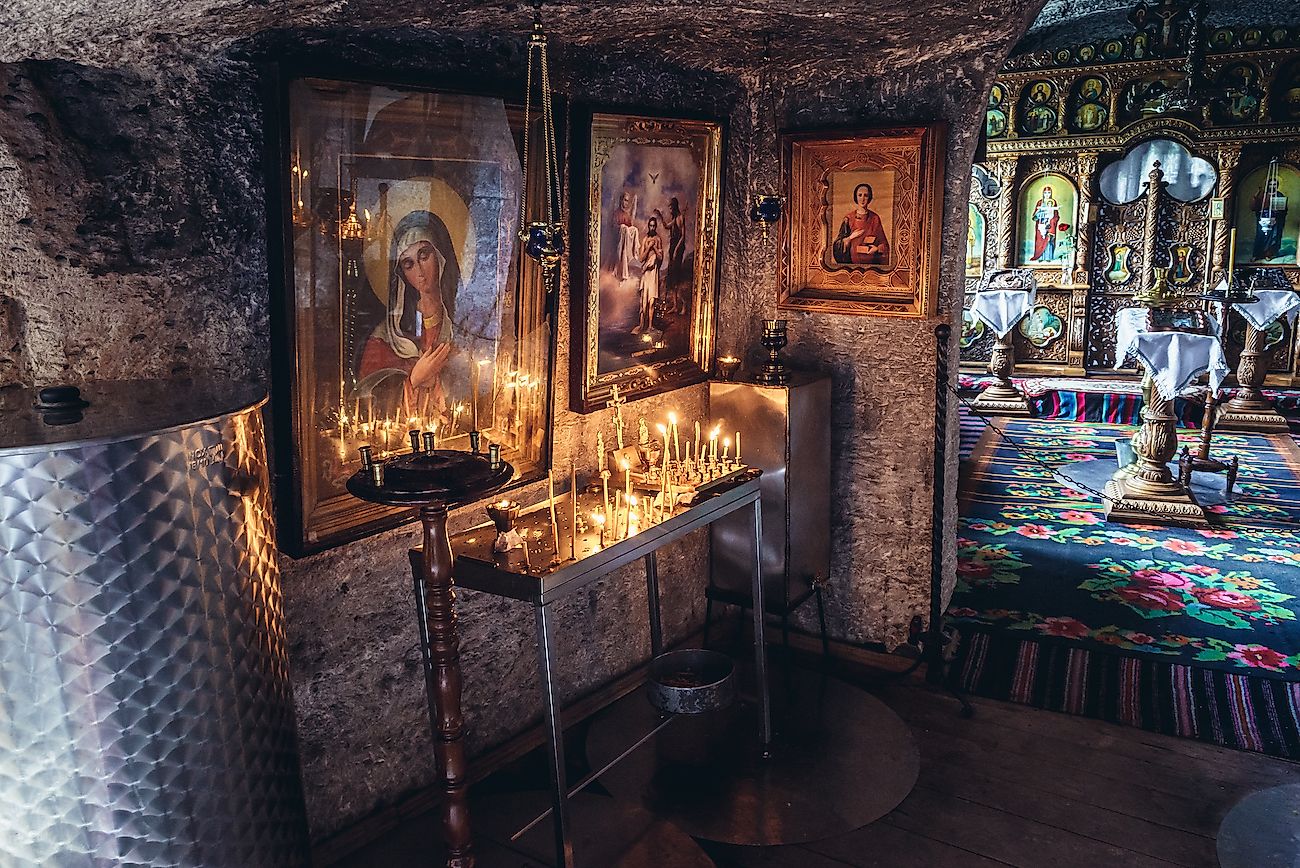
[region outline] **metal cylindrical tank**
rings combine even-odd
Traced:
[[[263,427],[261,390],[221,383],[141,381],[91,384],[81,389],[86,405],[46,391],[48,411],[36,408],[37,394],[19,390],[0,391],[0,862],[6,866],[276,866],[307,863],[307,829],[299,775]]]

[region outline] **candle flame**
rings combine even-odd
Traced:
[[[604,514],[599,512],[593,511],[591,515],[592,515],[593,521],[598,525],[604,525],[606,520]]]
[[[663,423],[658,423],[656,426],[657,430],[662,434],[667,434],[667,428]]]
[[[669,412],[668,417],[669,423],[675,426],[678,422],[677,416],[675,412]]]

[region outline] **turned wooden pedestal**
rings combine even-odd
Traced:
[[[1112,521],[1170,524],[1183,527],[1209,528],[1208,516],[1190,491],[1175,478],[1168,465],[1177,450],[1176,418],[1172,410],[1174,400],[1164,397],[1154,385],[1150,373],[1146,372],[1143,379],[1144,402],[1141,427],[1131,440],[1137,459],[1134,465],[1121,469],[1106,485],[1106,519]]]
[[[1029,417],[1031,413],[1026,398],[1013,384],[1010,375],[1014,367],[1014,350],[1012,340],[1013,331],[1009,330],[1004,336],[998,338],[993,348],[988,367],[989,371],[998,381],[986,388],[973,402],[973,407],[980,412],[992,415],[1019,417]]]
[[[1220,429],[1228,430],[1285,433],[1289,430],[1286,420],[1274,408],[1271,401],[1264,396],[1260,390],[1266,374],[1266,364],[1264,346],[1266,334],[1248,322],[1245,341],[1241,354],[1237,374],[1239,385],[1236,395],[1220,409],[1217,425]]]
[[[422,548],[410,552],[417,623],[423,661],[437,775],[443,791],[440,809],[446,868],[475,868],[469,817],[460,660],[453,587],[453,559],[447,527],[448,507],[475,501],[507,483],[513,474],[512,465],[500,460],[493,446],[491,456],[431,448],[372,463],[367,453],[363,453],[364,467],[347,480],[348,492],[363,500],[393,506],[418,507],[423,530]],[[418,443],[417,432],[412,432],[412,444]]]

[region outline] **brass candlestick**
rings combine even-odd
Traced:
[[[723,381],[730,381],[734,376],[740,365],[741,360],[734,356],[727,355],[716,358],[716,362],[718,374],[718,378]]]
[[[788,343],[787,321],[783,319],[764,319],[761,345],[768,351],[768,357],[759,375],[760,382],[770,385],[782,385],[789,383],[790,375],[780,352]]]

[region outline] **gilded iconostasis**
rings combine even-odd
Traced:
[[[1170,291],[1187,296],[1188,307],[1204,304],[1190,297],[1216,287],[1227,273],[1230,253],[1240,275],[1261,268],[1279,270],[1294,286],[1299,280],[1300,207],[1288,208],[1300,191],[1300,28],[1280,26],[1209,27],[1189,4],[1165,0],[1135,5],[1129,16],[1132,32],[1121,36],[1012,57],[989,92],[985,115],[984,154],[976,164],[970,195],[966,280],[967,304],[988,269],[1029,268],[1039,287],[1035,308],[1014,333],[1017,375],[1115,375],[1115,312],[1134,304],[1133,295],[1150,286],[1154,268],[1166,268]],[[1270,384],[1298,383],[1296,336],[1283,321],[1267,335]],[[994,337],[965,311],[961,336],[962,361],[981,368],[992,350]],[[1158,162],[1160,174],[1154,193],[1147,186]]]

